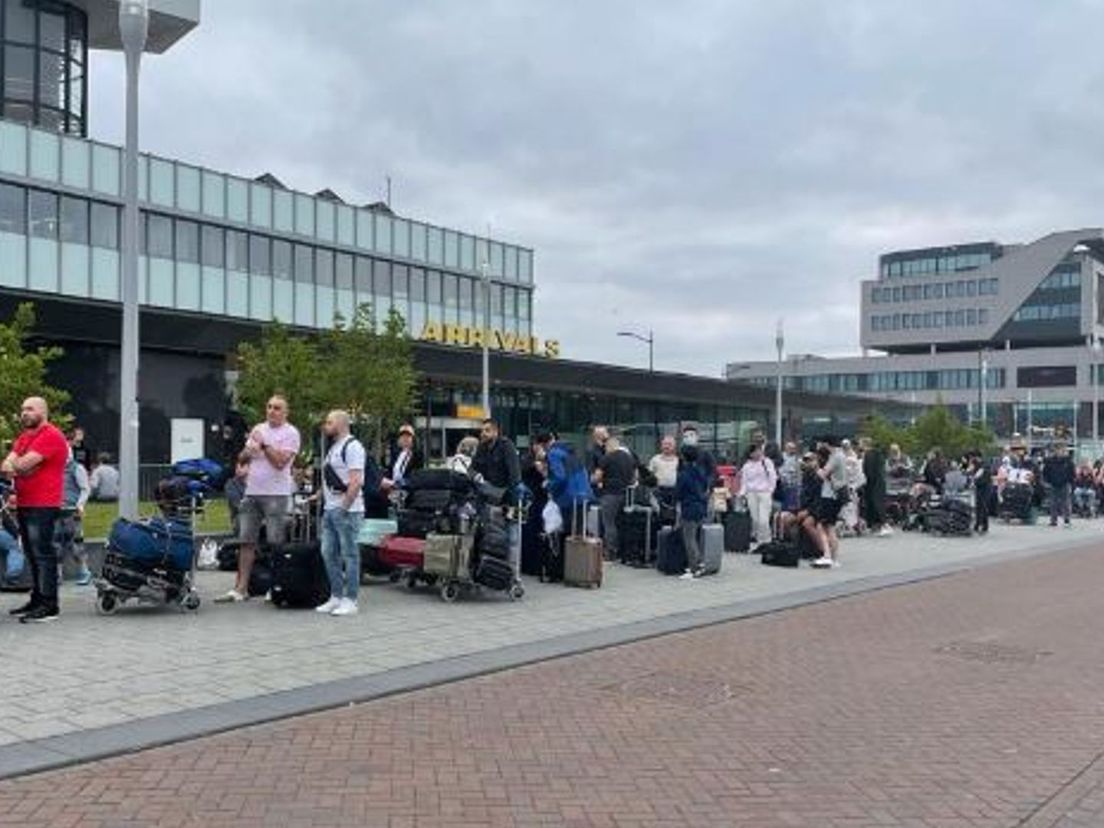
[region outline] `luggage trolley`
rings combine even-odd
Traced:
[[[162,517],[133,523],[122,519],[117,520],[111,530],[100,575],[93,581],[97,591],[96,610],[101,615],[113,615],[119,607],[129,602],[155,606],[175,605],[189,612],[197,612],[202,602],[195,585],[197,556],[194,540],[195,517],[203,512],[204,498],[201,491],[184,486],[174,489],[162,480],[157,495]]]

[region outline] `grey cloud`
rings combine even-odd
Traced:
[[[908,0],[776,0],[772,3],[545,0],[412,0],[399,4],[353,0],[207,0],[203,25],[178,50],[146,62],[144,144],[152,151],[247,174],[270,170],[298,189],[330,186],[355,201],[379,198],[386,174],[395,179],[397,209],[410,215],[481,232],[489,220],[496,234],[536,248],[538,273],[537,327],[565,341],[567,356],[642,364],[643,348],[612,336],[619,326],[657,329],[657,361],[664,368],[716,374],[726,361],[772,357],[775,318],[785,315],[792,350],[841,353],[857,349],[857,287],[884,249],[968,239],[1026,240],[1063,225],[1099,224],[1096,158],[1104,107],[1102,59],[1077,36],[1100,19],[1100,2]],[[100,55],[93,73],[93,131],[110,140],[121,134],[119,60]]]

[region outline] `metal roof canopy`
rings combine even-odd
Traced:
[[[200,0],[149,0],[150,13],[149,30],[146,51],[159,54],[165,52],[198,25],[200,18]],[[85,11],[88,17],[88,45],[90,49],[122,50],[118,22],[120,0],[66,0],[71,4]]]

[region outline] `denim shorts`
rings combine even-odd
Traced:
[[[291,511],[291,496],[248,495],[242,500],[238,517],[238,535],[240,543],[255,544],[259,541],[261,526],[265,527],[266,540],[270,543],[284,543]]]

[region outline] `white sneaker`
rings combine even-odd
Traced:
[[[829,568],[833,567],[834,563],[831,557],[823,556],[811,562],[811,566],[817,568]]]
[[[691,570],[687,569],[683,574],[679,576],[679,580],[693,580],[695,576]]]
[[[887,537],[893,535],[893,530],[888,526],[883,526],[877,533],[879,537]]]
[[[243,594],[235,589],[231,589],[225,594],[214,599],[215,603],[240,603],[248,600],[248,596]]]
[[[352,616],[357,615],[359,610],[357,603],[350,599],[340,599],[338,605],[332,610],[330,614],[335,617]]]
[[[336,597],[332,597],[321,605],[317,607],[315,611],[322,614],[330,614],[341,605],[341,599]]]

